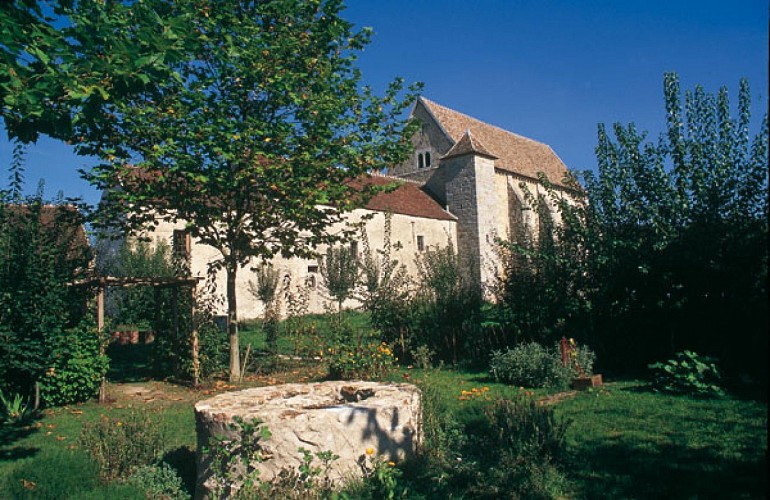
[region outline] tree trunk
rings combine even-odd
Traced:
[[[226,267],[227,291],[228,321],[228,334],[230,355],[229,364],[229,378],[230,382],[237,382],[241,376],[240,369],[239,340],[237,313],[236,282],[237,264],[228,263]]]

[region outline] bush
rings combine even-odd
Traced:
[[[492,353],[489,370],[491,374],[496,380],[506,383],[530,388],[541,387],[563,388],[568,386],[572,376],[571,370],[562,366],[560,352],[556,349],[549,350],[537,342],[529,342],[504,351],[496,351]]]
[[[185,491],[182,480],[173,468],[164,462],[157,464],[141,466],[126,481],[126,483],[144,492],[146,498],[154,498],[168,500],[182,500],[189,499],[190,495]]]
[[[511,400],[498,400],[484,410],[484,423],[477,449],[484,450],[479,458],[481,477],[469,490],[472,495],[494,497],[513,495],[517,498],[551,498],[563,496],[566,480],[559,467],[566,453],[565,435],[571,422],[556,418],[551,408],[539,405],[531,398],[519,397]]]
[[[662,363],[657,363],[649,365],[652,374],[654,390],[673,394],[685,394],[698,397],[708,397],[721,396],[725,393],[718,384],[720,380],[720,373],[713,358],[699,355],[691,351],[684,351],[675,354],[675,358]]]
[[[106,373],[108,366],[108,358],[100,353],[100,336],[95,328],[84,323],[76,328],[65,331],[61,334],[53,337],[48,341],[51,351],[51,361],[40,383],[40,396],[42,401],[49,406],[59,406],[84,401],[97,395],[102,376]]]
[[[91,291],[85,287],[66,287],[66,283],[83,277],[90,260],[90,250],[82,226],[83,218],[75,207],[47,204],[40,195],[29,199],[9,196],[0,189],[0,360],[0,388],[9,393],[32,394],[36,383],[40,382],[51,365],[51,342],[55,342],[65,329],[74,327],[80,323],[84,314],[86,300]]]
[[[440,361],[455,363],[459,361],[458,354],[472,354],[471,348],[480,332],[481,306],[483,302],[478,284],[468,274],[466,269],[450,241],[446,247],[428,250],[420,255],[416,262],[421,286],[416,297],[411,303],[414,336],[436,353]]]
[[[381,379],[386,376],[394,364],[396,359],[390,346],[385,342],[380,342],[373,336],[364,335],[359,331],[354,333],[348,325],[342,325],[335,341],[327,347],[324,353],[328,367],[330,379],[347,380],[366,380]]]
[[[164,446],[164,435],[157,419],[153,419],[146,410],[131,409],[126,415],[109,417],[104,414],[98,422],[84,424],[79,441],[82,447],[91,454],[100,466],[100,475],[106,481],[131,475],[138,468],[155,462]]]

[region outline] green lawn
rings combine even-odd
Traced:
[[[652,393],[642,381],[626,381],[609,381],[603,388],[569,395],[552,404],[558,416],[573,420],[568,433],[570,498],[762,498],[766,493],[767,403],[731,398],[699,400]],[[75,447],[83,422],[96,420],[102,415],[119,415],[131,406],[144,405],[158,410],[159,423],[167,433],[165,459],[175,467],[191,489],[194,478],[195,429],[192,407],[195,402],[227,387],[221,384],[200,392],[151,380],[140,386],[154,390],[139,396],[129,396],[119,390],[139,385],[110,386],[114,401],[104,407],[92,402],[45,412],[40,420],[22,428],[0,424],[0,488],[6,484],[6,479],[18,469],[50,471],[56,455]],[[446,369],[426,371],[401,367],[389,374],[389,380],[430,384],[461,423],[470,426],[489,400],[528,391],[492,382],[485,373]],[[295,366],[290,373],[275,373],[271,375],[276,382],[302,377]],[[530,391],[532,397],[543,399],[550,395],[545,391]],[[110,489],[101,489],[92,495],[110,495]],[[67,474],[60,466],[52,475]],[[319,377],[316,373],[307,375],[310,380]],[[9,497],[0,489],[0,499]]]

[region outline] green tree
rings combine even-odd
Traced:
[[[112,140],[112,124],[117,118],[113,104],[121,100],[151,94],[157,83],[176,77],[167,64],[184,54],[184,20],[164,15],[165,5],[161,2],[98,0],[9,0],[0,3],[0,108],[8,136],[24,143],[35,142],[41,133],[79,145],[100,147]],[[84,155],[92,152],[93,147],[82,147]]]
[[[88,290],[66,287],[68,282],[84,276],[92,256],[83,229],[83,217],[75,207],[65,205],[59,200],[54,204],[43,202],[41,191],[36,196],[24,199],[17,198],[18,193],[0,191],[0,359],[0,390],[28,393],[43,379],[50,368],[70,361],[69,355],[79,351],[75,348],[69,351],[59,338],[70,338],[74,344],[85,345],[93,342],[81,337],[96,334],[80,323],[84,317],[84,307],[89,294]],[[83,362],[93,361],[103,369],[103,362],[92,359]],[[87,347],[80,351],[88,358]]]
[[[343,303],[352,296],[359,282],[360,268],[357,255],[354,254],[351,248],[343,246],[333,246],[328,248],[326,254],[318,259],[320,273],[324,280],[325,286],[329,294],[337,302],[337,307],[338,319],[341,321]]]
[[[544,321],[554,326],[563,320],[570,335],[596,347],[603,364],[617,363],[616,368],[640,368],[653,361],[670,358],[675,352],[688,349],[722,357],[728,369],[766,375],[767,331],[767,244],[768,226],[767,179],[768,127],[766,114],[755,137],[750,138],[749,83],[741,80],[736,117],[732,116],[726,87],[713,96],[700,87],[682,94],[676,74],[665,74],[664,89],[667,128],[657,141],[650,141],[633,125],[614,124],[611,136],[604,124],[599,126],[598,173],[584,172],[585,197],[574,201],[564,200],[559,206],[563,222],[555,227],[553,243],[534,250],[537,273],[543,270],[542,261],[555,262],[556,283],[572,307],[567,315],[535,301],[531,307],[548,312]],[[517,246],[521,252],[533,251],[533,246]],[[513,272],[510,281],[518,279]]]
[[[268,259],[275,255],[312,257],[317,244],[334,242],[350,234],[350,230],[330,235],[325,228],[341,219],[343,213],[363,203],[371,189],[355,189],[347,180],[401,161],[409,149],[407,123],[401,118],[414,93],[410,92],[402,99],[403,83],[396,79],[379,98],[367,87],[360,88],[361,73],[354,66],[355,54],[369,42],[370,30],[357,31],[340,16],[344,6],[340,0],[273,0],[264,2],[189,0],[177,2],[154,0],[168,8],[168,16],[187,21],[188,57],[171,66],[181,80],[168,79],[158,94],[117,107],[114,147],[95,144],[92,149],[108,161],[88,176],[94,184],[110,189],[103,222],[121,222],[128,228],[143,228],[157,219],[186,221],[193,238],[220,251],[221,258],[212,264],[212,270],[226,273],[231,379],[239,376],[237,304],[235,286],[238,269],[254,258]]]

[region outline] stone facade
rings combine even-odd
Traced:
[[[390,169],[389,174],[423,183],[425,189],[457,219],[458,250],[474,277],[482,286],[491,284],[499,267],[495,245],[496,238],[505,238],[523,231],[537,237],[539,217],[530,200],[545,197],[552,219],[559,221],[555,200],[548,198],[548,192],[537,179],[540,173],[545,174],[553,186],[556,197],[571,197],[575,194],[566,184],[567,168],[548,146],[503,130],[420,97],[411,115],[423,124],[411,139],[416,151],[412,158]],[[431,166],[419,163],[419,153],[431,152]]]
[[[388,170],[389,178],[373,176],[368,182],[381,183],[403,181],[402,185],[392,193],[379,195],[365,208],[350,213],[346,223],[359,222],[366,215],[374,216],[364,226],[372,249],[382,248],[385,213],[392,213],[392,239],[395,259],[404,264],[412,275],[416,274],[415,258],[427,248],[453,244],[473,277],[483,289],[488,289],[499,270],[495,241],[524,231],[536,237],[540,222],[531,200],[543,197],[550,208],[550,216],[558,223],[556,204],[538,180],[538,175],[545,175],[553,187],[551,193],[558,197],[575,197],[575,192],[566,184],[567,168],[549,146],[493,126],[420,97],[411,114],[422,125],[412,138],[414,152],[408,160]],[[310,285],[309,312],[322,312],[329,301],[321,285],[318,262],[314,260],[276,258],[271,263],[282,273],[284,287],[291,290],[301,285]],[[264,313],[263,307],[249,291],[249,282],[255,279],[253,270],[260,262],[252,261],[238,272],[238,316],[243,319],[258,317]],[[193,241],[188,245],[193,276],[206,276],[210,263],[220,258],[216,250]],[[183,228],[183,224],[172,225],[160,223],[149,236],[172,243],[174,232]],[[216,277],[218,290],[225,290],[224,271]],[[345,305],[354,308],[358,303],[351,301]],[[356,244],[359,252],[363,250],[359,240]],[[318,248],[320,255],[327,249]]]

